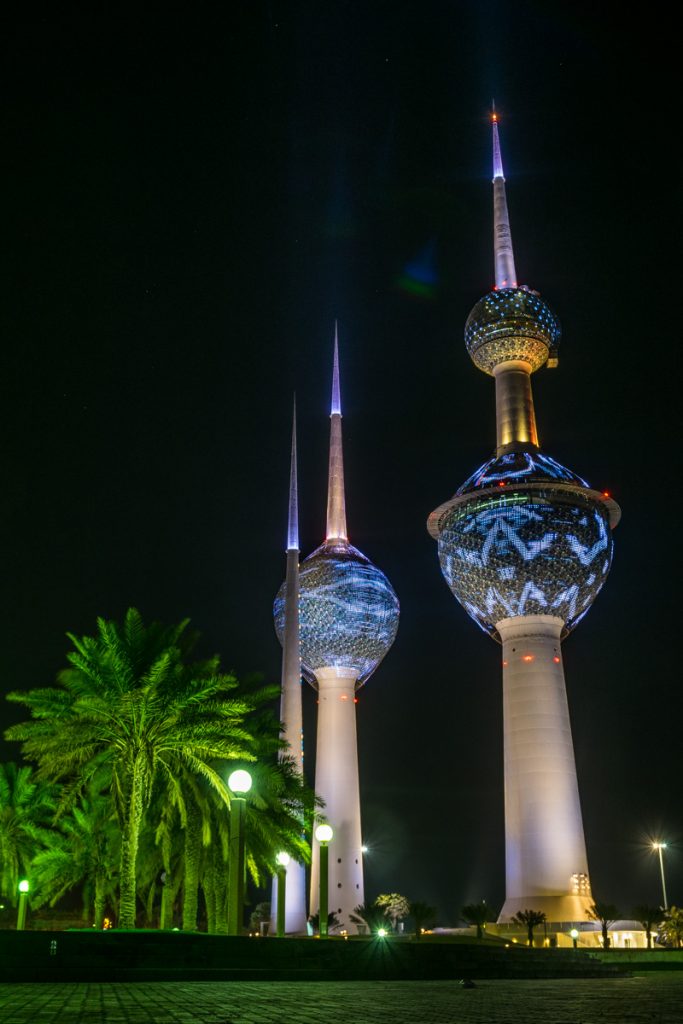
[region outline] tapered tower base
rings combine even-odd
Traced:
[[[334,837],[329,846],[329,911],[338,917],[342,928],[355,933],[356,928],[349,918],[356,906],[364,902],[361,825],[356,724],[355,687],[357,672],[343,668],[322,668],[315,673],[318,684],[318,712],[315,791],[326,801],[322,812],[334,831]],[[313,840],[310,907],[313,914],[319,910],[319,844]]]
[[[587,909],[592,903],[560,643],[563,620],[554,616],[536,615],[507,618],[495,624],[503,644],[504,744],[506,863],[506,900],[498,920],[506,923],[520,910],[544,911],[549,921],[588,921]]]

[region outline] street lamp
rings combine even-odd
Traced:
[[[319,900],[319,933],[321,938],[328,936],[328,881],[329,843],[332,839],[334,834],[330,824],[320,824],[315,830],[315,837],[319,844],[320,885]]]
[[[244,900],[245,866],[244,822],[246,806],[245,794],[250,790],[252,783],[251,775],[246,770],[240,769],[231,773],[228,779],[228,786],[232,794],[230,813],[230,846],[228,898],[228,935],[240,935],[243,926]]]
[[[663,901],[663,910],[668,911],[668,904],[666,890],[664,869],[663,856],[663,850],[667,848],[667,843],[659,841],[653,841],[652,848],[658,852],[662,887]]]
[[[576,928],[572,928],[569,934],[572,939],[573,943],[573,948],[576,949],[577,947],[577,941],[579,936],[579,932]]]
[[[290,856],[284,851],[278,853],[276,857],[277,867],[277,904],[276,931],[277,937],[283,937],[285,934],[285,904],[286,882],[286,868],[290,861]]]
[[[16,929],[17,931],[25,929],[26,916],[28,897],[30,886],[28,879],[21,879],[18,884],[18,890],[19,894],[18,905],[17,922]]]

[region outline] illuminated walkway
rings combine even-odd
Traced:
[[[512,981],[480,981],[474,989],[465,989],[455,982],[280,982],[52,984],[6,984],[0,988],[0,1022],[6,1024],[153,1024],[319,1024],[323,1021],[351,1024],[517,1024],[534,1019],[549,1024],[681,1024],[683,1017],[683,972],[613,980]]]

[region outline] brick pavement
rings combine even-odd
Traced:
[[[464,989],[456,982],[335,982],[185,983],[181,982],[123,983],[6,984],[0,988],[0,1024],[282,1024],[418,1024],[519,1024],[533,1019],[546,1024],[683,1024],[683,974],[656,974],[624,979],[480,981],[474,989]]]

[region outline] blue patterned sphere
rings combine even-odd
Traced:
[[[315,670],[332,667],[351,669],[357,673],[357,686],[362,685],[374,671],[393,643],[398,628],[399,601],[387,577],[358,550],[348,543],[325,543],[301,563],[299,573],[300,602],[299,613],[302,673],[315,686]],[[275,628],[279,639],[283,640],[286,583],[282,584],[274,603]]]
[[[430,531],[437,537],[441,570],[454,595],[480,627],[497,638],[496,623],[507,617],[543,614],[563,619],[565,636],[588,611],[606,579],[611,565],[613,546],[609,516],[619,512],[615,504],[600,497],[581,478],[538,451],[509,453],[489,460],[456,492],[456,496],[430,516]]]
[[[490,375],[499,363],[511,360],[521,360],[531,365],[532,372],[540,368],[555,351],[560,340],[561,330],[559,320],[548,304],[535,292],[525,288],[519,287],[493,290],[483,297],[472,309],[465,326],[465,343],[470,356],[477,367]]]

